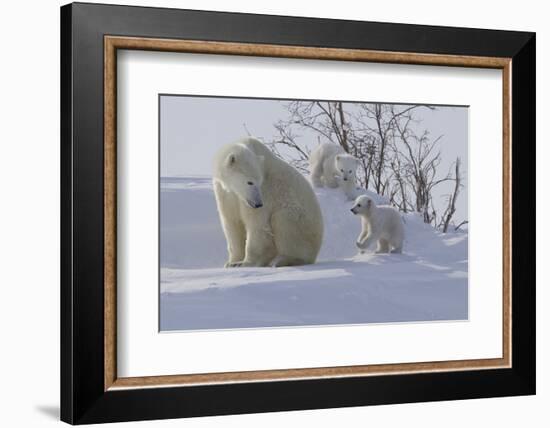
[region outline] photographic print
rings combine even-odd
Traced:
[[[159,252],[160,332],[176,331],[319,326],[382,323],[468,320],[468,106],[411,104],[325,100],[271,99],[159,94],[159,225],[160,235]]]

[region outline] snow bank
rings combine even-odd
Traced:
[[[320,189],[316,191],[322,208],[325,227],[324,241],[317,265],[283,268],[248,268],[226,269],[222,267],[226,259],[226,243],[218,218],[210,177],[180,177],[161,180],[161,243],[160,250],[161,272],[161,330],[209,329],[343,324],[467,319],[467,232],[442,234],[423,222],[418,214],[403,215],[406,236],[403,255],[356,254],[355,240],[360,231],[360,220],[349,211],[352,205],[338,190]],[[374,193],[366,192],[379,203],[388,202]]]

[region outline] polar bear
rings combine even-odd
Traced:
[[[321,247],[323,235],[323,221],[320,206],[309,182],[296,169],[277,157],[257,139],[249,137],[223,147],[217,152],[214,162],[213,182],[218,211],[226,239],[229,257],[225,267],[250,266],[286,266],[310,264],[314,263]]]
[[[321,187],[326,186],[332,188],[341,188],[344,192],[349,200],[353,200],[357,196],[356,179],[356,172],[359,165],[358,159],[346,153],[342,147],[338,145],[329,143],[325,143],[318,146],[311,154],[309,159],[310,163],[310,175],[311,181],[314,187]]]
[[[394,208],[390,206],[377,206],[372,199],[365,195],[361,195],[355,201],[354,205],[351,209],[352,213],[361,216],[362,229],[360,235],[358,236],[356,244],[362,253],[374,242],[378,242],[376,253],[402,253],[404,237],[404,229],[401,217],[398,211]]]

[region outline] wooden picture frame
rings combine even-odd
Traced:
[[[62,213],[61,356],[61,419],[72,424],[348,406],[529,394],[535,393],[535,184],[535,34],[529,33],[376,23],[87,4],[74,4],[61,7],[61,166]],[[116,53],[118,49],[356,61],[502,69],[503,113],[503,347],[502,358],[397,364],[355,366],[123,378],[116,374]],[[514,202],[525,209],[513,211]]]

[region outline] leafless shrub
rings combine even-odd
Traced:
[[[283,158],[304,173],[308,173],[311,142],[307,144],[297,132],[307,130],[317,137],[317,144],[326,143],[337,144],[360,161],[358,180],[359,184],[389,198],[390,202],[404,212],[416,211],[422,214],[424,221],[447,232],[456,211],[456,201],[462,185],[460,175],[460,158],[453,165],[454,173],[440,174],[441,154],[439,147],[443,136],[432,137],[427,130],[419,131],[421,123],[415,113],[420,109],[436,109],[427,105],[400,105],[373,103],[348,103],[328,101],[292,101],[284,104],[289,117],[274,124],[278,137],[267,144],[276,155]],[[448,198],[447,207],[439,217],[433,201],[434,189],[442,183],[454,181],[454,187]]]

